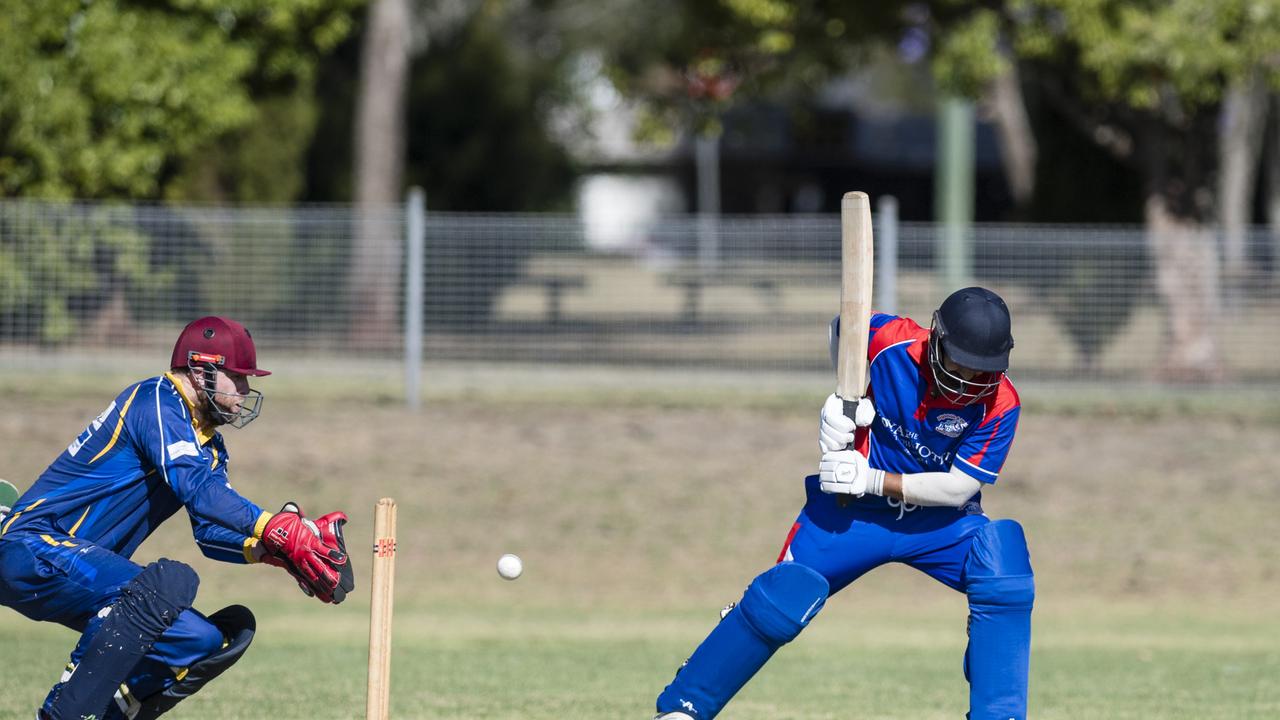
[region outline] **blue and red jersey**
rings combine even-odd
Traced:
[[[1020,411],[1020,400],[1011,382],[1005,376],[996,391],[980,401],[966,406],[955,404],[934,393],[932,375],[926,355],[930,331],[909,319],[875,312],[870,321],[868,394],[872,397],[878,414],[871,428],[860,430],[855,441],[857,449],[867,455],[871,466],[895,473],[948,472],[954,467],[984,483],[995,482],[1011,448]]]
[[[169,373],[136,383],[125,390],[63,451],[22,496],[0,528],[0,534],[35,533],[53,543],[72,544],[77,537],[127,557],[165,520],[185,506],[198,544],[207,557],[230,562],[249,562],[249,554],[270,514],[237,493],[228,482],[227,470],[229,457],[221,434],[195,420],[192,402]]]

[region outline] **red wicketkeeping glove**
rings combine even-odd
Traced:
[[[354,584],[341,535],[341,525],[347,517],[336,512],[325,517],[325,531],[317,523],[306,519],[296,504],[287,502],[278,514],[273,515],[264,529],[261,542],[266,552],[264,562],[285,568],[294,578],[305,593],[328,603],[340,603]],[[343,566],[347,567],[345,582],[349,587],[344,587]],[[327,533],[331,544],[327,544],[324,537]]]
[[[332,604],[339,604],[355,588],[354,573],[345,545],[343,527],[348,520],[347,515],[340,511],[335,511],[316,519],[315,523],[320,533],[320,538],[327,551],[327,561],[339,574],[338,582],[332,593]]]

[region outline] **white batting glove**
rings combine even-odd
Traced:
[[[860,497],[866,494],[882,495],[885,471],[869,467],[867,458],[860,453],[849,449],[824,453],[819,466],[820,489],[825,493],[852,495]]]
[[[823,452],[833,452],[847,448],[853,442],[856,428],[870,426],[875,419],[875,408],[869,397],[862,397],[858,399],[853,419],[848,418],[844,413],[843,399],[832,393],[825,401],[821,411],[819,445]]]

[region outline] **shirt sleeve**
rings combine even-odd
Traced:
[[[872,349],[880,330],[893,321],[898,319],[896,316],[874,310],[870,318],[868,331],[869,333],[869,359],[875,355]]]
[[[167,484],[187,510],[195,525],[216,525],[237,534],[242,542],[245,537],[260,537],[262,526],[270,516],[259,507],[234,491],[211,467],[212,460],[207,450],[201,447],[184,403],[163,380],[157,378],[143,404],[128,415],[129,430],[137,445],[139,456],[154,467],[159,477]]]
[[[240,564],[251,563],[250,552],[257,540],[191,514],[193,534],[201,551],[205,556],[218,561]]]
[[[972,432],[964,438],[957,450],[956,457],[953,467],[984,483],[994,483],[1007,457],[1012,445],[1020,412],[1020,406],[1015,405],[1000,412],[994,413],[984,418]]]

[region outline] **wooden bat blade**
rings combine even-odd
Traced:
[[[848,192],[842,197],[841,216],[842,238],[842,272],[840,312],[840,333],[838,347],[837,394],[846,400],[861,397],[865,392],[867,382],[868,338],[871,309],[874,254],[872,222],[869,197],[865,192]]]

